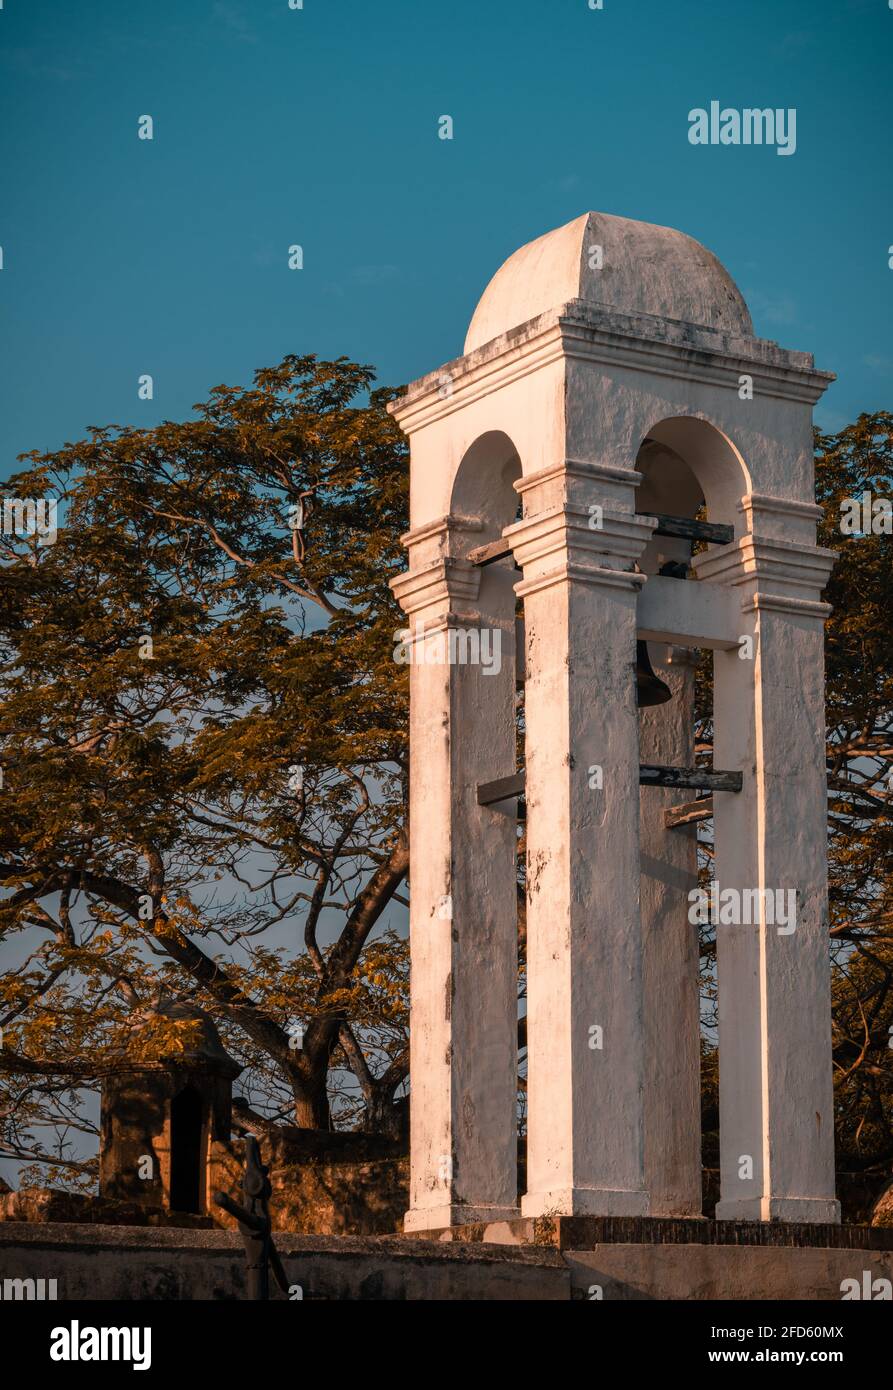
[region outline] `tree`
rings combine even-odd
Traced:
[[[88,439],[50,454],[28,454],[7,495],[59,499],[57,543],[43,546],[35,535],[3,537],[0,618],[0,871],[6,892],[0,930],[22,957],[0,984],[5,1151],[21,1157],[48,1152],[27,1133],[49,1127],[62,1157],[71,1131],[85,1126],[76,1088],[91,1085],[123,1055],[169,1054],[189,1040],[189,1024],[172,1024],[147,1035],[132,1022],[160,986],[201,1005],[219,1022],[265,1115],[319,1128],[344,1120],[390,1130],[400,1123],[399,1093],[407,1075],[406,946],[386,917],[406,873],[406,671],[393,660],[394,632],[403,625],[386,580],[401,564],[407,505],[406,449],[369,368],[290,355],[274,368],[256,372],[252,389],[216,387],[191,420],[150,429],[91,428]]]
[[[890,624],[893,611],[893,536],[887,526],[856,535],[842,530],[846,499],[889,497],[893,491],[893,414],[864,414],[839,434],[817,436],[817,499],[826,509],[818,540],[839,553],[826,595],[833,608],[826,636],[829,809],[829,875],[833,961],[833,1021],[838,1165],[851,1171],[888,1176],[893,1172],[893,801],[893,641]]]

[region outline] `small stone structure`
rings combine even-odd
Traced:
[[[835,1223],[827,881],[822,592],[834,555],[815,544],[812,408],[833,377],[815,369],[812,356],[756,337],[744,298],[714,255],[679,231],[591,212],[521,248],[497,272],[475,310],[462,357],[413,383],[391,409],[412,444],[409,568],[392,586],[410,621],[404,649],[411,664],[411,1193],[406,1230],[431,1231],[516,1219],[517,929],[517,795],[527,800],[528,1177],[522,1216],[697,1216],[701,1209],[697,924],[691,922],[698,818],[714,814],[717,880],[732,915],[717,927],[721,1153],[720,1220]],[[714,651],[716,770],[693,770],[691,656],[698,647]],[[645,640],[673,699],[637,714],[634,675],[638,642]],[[516,683],[524,680],[525,768],[516,768]],[[676,786],[713,791],[712,803],[678,804]],[[523,602],[523,652],[516,647],[516,603]]]
[[[232,1138],[233,1114],[232,1084],[242,1069],[229,1057],[210,1018],[199,1009],[181,1002],[163,1001],[146,1021],[150,1027],[154,1017],[195,1022],[197,1035],[184,1053],[154,1063],[123,1067],[102,1081],[99,1219],[114,1219],[116,1205],[125,1219],[165,1220],[235,1227],[235,1221],[210,1201],[217,1188],[232,1194],[239,1190],[244,1159],[240,1140]],[[270,1206],[274,1230],[326,1234],[376,1234],[397,1231],[407,1195],[408,1165],[403,1142],[370,1135],[310,1131],[291,1126],[269,1126],[257,1131],[272,1187]],[[153,1177],[141,1176],[150,1166]],[[252,1124],[237,1115],[240,1125]]]
[[[274,1231],[328,1235],[376,1235],[397,1232],[408,1198],[408,1161],[404,1139],[357,1133],[315,1131],[280,1125],[255,1125],[232,1095],[232,1084],[242,1069],[228,1056],[211,1019],[198,1007],[163,997],[146,1015],[143,1025],[150,1032],[158,1021],[185,1021],[194,1024],[194,1035],[183,1051],[144,1062],[125,1061],[102,1080],[99,1197],[44,1188],[28,1188],[13,1192],[0,1183],[0,1220],[41,1223],[79,1223],[145,1226],[219,1227],[235,1229],[236,1221],[210,1200],[215,1189],[235,1195],[240,1189],[244,1159],[242,1140],[233,1137],[233,1123],[257,1134],[272,1186],[270,1213]]]
[[[233,1081],[243,1070],[227,1055],[212,1021],[200,1009],[182,1002],[161,1001],[147,1018],[147,1028],[157,1019],[194,1022],[197,1035],[184,1052],[145,1063],[122,1063],[121,1068],[105,1076],[102,1081],[99,1198],[135,1203],[144,1207],[197,1216],[208,1214],[210,1193],[208,1175],[213,1145],[230,1141]]]

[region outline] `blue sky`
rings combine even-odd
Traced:
[[[600,12],[581,0],[306,0],[299,11],[283,0],[3,0],[0,18],[1,245],[0,470],[10,473],[17,453],[80,437],[88,424],[146,424],[185,416],[212,384],[240,383],[287,352],[350,356],[376,365],[382,382],[406,382],[459,353],[473,306],[495,268],[519,245],[590,208],[675,226],[704,242],[724,261],[748,299],[759,334],[815,353],[818,366],[839,373],[818,415],[825,426],[837,429],[860,411],[893,407],[891,120],[892,11],[887,0],[743,0],[733,5],[679,0],[606,0]],[[797,151],[780,158],[772,148],[698,147],[688,144],[688,111],[715,99],[724,105],[797,108]],[[154,376],[154,400],[137,400],[137,377]],[[137,139],[138,117],[153,116],[154,141]],[[304,270],[287,269],[291,243],[304,248]],[[438,139],[438,117],[453,116],[455,139]]]

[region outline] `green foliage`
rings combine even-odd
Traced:
[[[893,537],[883,534],[841,535],[841,501],[869,492],[875,497],[893,495],[893,414],[864,414],[837,435],[817,435],[817,498],[825,511],[818,540],[838,552],[826,596],[833,607],[826,634],[829,813],[829,876],[831,920],[838,1164],[847,1169],[879,1174],[893,1171],[893,831]]]
[[[0,916],[8,951],[18,939],[22,959],[0,984],[0,1018],[5,1028],[7,1150],[28,1148],[12,1117],[39,1100],[48,1126],[56,1107],[53,1068],[94,1084],[105,1067],[172,1042],[129,1026],[161,985],[202,1005],[219,1022],[262,1106],[280,1112],[288,1103],[302,1123],[329,1124],[328,1085],[355,1008],[371,1053],[390,1065],[405,1057],[405,1025],[383,985],[372,991],[365,973],[392,944],[395,990],[401,951],[394,937],[372,935],[405,871],[406,672],[392,661],[393,635],[402,622],[386,580],[403,563],[399,539],[407,524],[407,473],[404,444],[367,367],[288,356],[277,368],[256,372],[253,389],[216,388],[190,421],[144,430],[103,428],[51,455],[30,454],[8,493],[59,499],[57,543],[39,547],[32,538],[4,537],[0,581],[0,744],[5,783],[0,806],[0,869],[7,892]],[[387,1080],[390,1100],[405,1078],[405,1060]],[[290,1046],[289,1026],[304,1025],[304,1048]],[[360,1098],[372,1099],[377,1079],[369,1073]]]

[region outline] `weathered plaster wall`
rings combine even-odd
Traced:
[[[796,1300],[841,1301],[841,1281],[848,1278],[862,1279],[863,1271],[869,1271],[872,1278],[893,1279],[893,1253],[884,1251],[795,1248],[768,1248],[697,1245],[602,1245],[591,1251],[564,1254],[570,1269],[573,1299],[593,1298],[593,1286],[600,1286],[604,1300]]]
[[[590,1251],[562,1251],[544,1246],[489,1245],[393,1238],[362,1238],[280,1235],[276,1242],[288,1277],[307,1299],[349,1300],[552,1301],[592,1298],[597,1285],[604,1300],[793,1300],[840,1301],[843,1279],[893,1279],[893,1252],[876,1250],[637,1243],[597,1245]],[[232,1300],[244,1298],[244,1257],[238,1236],[224,1231],[154,1231],[143,1228],[106,1228],[77,1225],[39,1226],[11,1223],[0,1225],[0,1279],[56,1279],[59,1300]]]
[[[231,1300],[244,1298],[245,1258],[239,1236],[223,1231],[154,1231],[138,1228],[101,1228],[78,1226],[37,1227],[13,1224],[0,1225],[0,1278],[56,1278],[59,1300]],[[568,1300],[569,1272],[558,1252],[541,1249],[477,1247],[399,1239],[281,1235],[276,1242],[288,1279],[300,1288],[304,1299],[355,1300]],[[272,1298],[285,1298],[276,1288]]]

